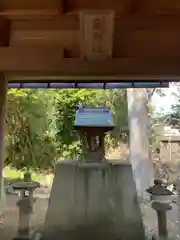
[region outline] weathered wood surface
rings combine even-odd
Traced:
[[[1,0],[0,7],[0,47],[5,47],[7,49],[0,48],[0,71],[6,73],[25,72],[32,75],[36,73],[47,75],[50,73],[55,75],[60,74],[79,76],[90,75],[111,75],[130,77],[148,77],[154,75],[154,77],[171,77],[179,78],[180,72],[179,68],[180,52],[180,5],[178,0],[152,0],[148,1],[140,0],[136,1],[132,0],[123,0],[119,1],[111,0],[98,1],[94,0],[34,0],[30,1],[18,0]],[[114,23],[109,17],[108,24],[111,26],[104,36],[104,44],[106,51],[109,50],[109,56],[115,59],[108,62],[95,64],[91,63],[82,63],[82,37],[82,26],[79,13],[84,10],[101,13],[110,11],[114,12]],[[47,48],[44,53],[44,61],[41,55],[35,53],[37,49]],[[86,50],[88,49],[92,41],[87,42]],[[60,57],[69,58],[64,60]],[[47,51],[52,52],[47,55]]]

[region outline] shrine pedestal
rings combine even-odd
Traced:
[[[101,239],[106,240],[121,239],[132,240],[136,239],[140,240],[145,239],[144,232],[140,210],[137,199],[135,185],[133,179],[132,169],[130,164],[113,165],[108,163],[87,163],[81,164],[70,161],[65,161],[58,164],[56,168],[55,176],[53,185],[43,233],[41,238],[44,240],[57,240],[61,239],[76,240],[92,239],[97,240]]]

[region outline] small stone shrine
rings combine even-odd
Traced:
[[[79,240],[90,239],[97,240],[101,239],[106,240],[114,240],[121,239],[132,240],[136,239],[141,240],[145,239],[144,231],[140,209],[137,199],[135,183],[133,179],[132,166],[128,163],[113,164],[107,160],[105,162],[104,141],[105,132],[112,130],[114,126],[111,113],[108,109],[102,108],[81,108],[76,111],[75,127],[83,143],[83,161],[66,160],[62,161],[57,164],[48,208],[44,227],[42,235],[42,240]]]
[[[75,126],[75,128],[79,134],[80,137],[83,144],[83,157],[86,162],[97,162],[105,160],[105,146],[104,142],[105,134],[109,131],[113,130],[114,126],[112,114],[107,108],[85,108],[81,107],[76,113]]]

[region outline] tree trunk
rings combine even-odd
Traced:
[[[130,157],[130,161],[132,165],[134,177],[138,194],[138,196],[143,198],[147,198],[146,189],[152,184],[153,178],[153,164],[150,158],[149,140],[150,132],[150,125],[148,113],[147,100],[147,95],[145,89],[127,89],[128,109],[129,128],[130,132],[129,136]]]

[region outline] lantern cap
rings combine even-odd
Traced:
[[[154,181],[154,185],[151,187],[147,189],[147,192],[150,194],[158,196],[159,195],[174,195],[172,194],[174,193],[169,190],[164,186],[163,185],[163,181],[161,179],[157,179],[155,180]]]
[[[13,182],[12,186],[14,190],[27,190],[27,191],[36,189],[36,188],[40,187],[40,183],[35,181],[27,182],[22,181],[18,181],[14,183]]]

